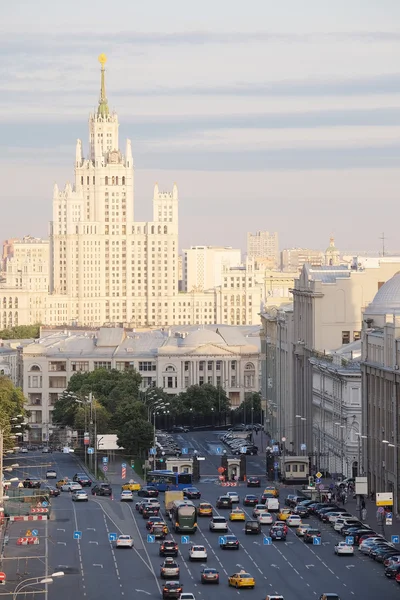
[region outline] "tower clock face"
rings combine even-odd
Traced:
[[[119,153],[116,151],[114,151],[110,153],[110,162],[113,163],[118,163],[119,159]]]

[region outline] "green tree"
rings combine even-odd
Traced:
[[[211,416],[212,413],[222,413],[230,410],[230,402],[223,387],[216,387],[210,384],[203,385],[195,385],[191,386],[184,392],[178,395],[170,401],[170,411],[176,414],[187,414],[191,413]]]
[[[254,422],[261,422],[262,411],[261,408],[261,394],[258,392],[251,393],[246,393],[245,399],[235,411],[236,417],[247,423]]]
[[[38,338],[40,334],[40,324],[36,324],[29,326],[17,326],[10,328],[0,330],[0,339],[25,339]]]
[[[108,433],[110,428],[111,415],[107,409],[101,404],[97,400],[93,400],[92,409],[92,421],[95,419],[97,432]],[[85,424],[86,426],[86,431],[89,431],[90,415],[90,404],[85,405],[79,404],[75,412],[73,426],[77,430],[85,430]]]
[[[25,399],[22,391],[20,388],[16,388],[12,382],[8,377],[0,376],[0,426],[4,432],[4,447],[7,449],[17,445],[18,442],[11,438],[11,424],[13,423],[12,419],[17,418],[17,415],[28,416],[24,408]],[[25,427],[21,427],[15,430],[17,434],[19,432],[23,433]]]
[[[69,396],[66,391],[55,403],[52,415],[53,419],[53,423],[59,426],[63,427],[65,426],[70,427],[74,427],[75,417],[77,412],[80,406],[73,397]]]
[[[138,420],[130,420],[125,422],[118,431],[117,444],[124,449],[126,453],[136,456],[141,456],[150,448],[153,442],[153,428],[149,422],[142,419]]]

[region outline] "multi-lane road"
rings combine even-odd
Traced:
[[[171,535],[179,544],[180,581],[185,592],[193,592],[196,598],[222,599],[248,595],[259,600],[269,594],[282,594],[285,600],[305,600],[318,597],[325,592],[337,592],[341,600],[356,599],[370,600],[380,597],[390,600],[399,597],[399,585],[385,578],[382,567],[356,551],[354,557],[338,557],[334,555],[334,544],[342,538],[329,527],[318,523],[322,531],[322,546],[307,545],[290,530],[286,541],[264,546],[263,539],[267,534],[268,526],[261,536],[245,536],[243,522],[230,522],[230,529],[240,540],[240,551],[223,550],[219,549],[219,535],[209,531],[208,518],[199,518],[199,531],[190,537],[193,541],[206,547],[208,554],[207,566],[218,568],[220,575],[220,586],[200,584],[201,563],[190,563],[188,559],[189,545],[183,544],[180,535]],[[158,543],[148,543],[145,521],[135,510],[134,504],[124,504],[119,501],[120,481],[115,475],[113,498],[89,497],[88,503],[73,503],[69,494],[65,493],[52,501],[53,511],[48,526],[48,559],[31,561],[26,576],[44,575],[47,560],[47,573],[63,569],[66,575],[49,586],[49,597],[59,600],[74,598],[103,599],[161,597],[162,581],[159,576],[161,561]],[[217,497],[225,491],[217,482],[217,469],[221,461],[216,449],[221,446],[216,434],[207,432],[177,436],[183,447],[196,450],[207,458],[201,463],[202,473],[209,476],[197,486],[202,491],[202,499],[214,505]],[[72,477],[78,469],[73,456],[55,453],[35,457],[31,453],[24,460],[31,462],[40,461],[43,456],[55,466],[59,476]],[[228,576],[242,569],[247,571],[256,578],[255,590],[237,590],[228,587]],[[135,546],[133,550],[117,550],[109,538],[110,533],[131,533]],[[261,457],[248,457],[248,475],[264,473],[264,467]],[[241,499],[250,491],[242,483],[237,489]],[[30,469],[32,475],[43,476],[43,467],[38,466],[36,474]],[[282,488],[280,498],[283,504],[286,493],[292,490]],[[229,515],[229,511],[215,510],[215,514]],[[76,531],[81,532],[81,539],[73,539]],[[40,536],[45,534],[44,526],[40,525]],[[251,509],[245,509],[247,516],[251,519]]]

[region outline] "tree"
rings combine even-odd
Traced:
[[[93,400],[92,407],[92,419],[95,420],[97,432],[108,433],[110,428],[111,415],[107,409],[101,404],[97,400]],[[75,411],[73,427],[77,430],[84,430],[89,431],[90,415],[90,404],[85,405],[78,404],[78,409]]]
[[[16,442],[10,437],[11,435],[12,419],[17,418],[17,415],[21,415],[26,416],[27,414],[24,408],[25,399],[22,391],[20,388],[16,388],[10,379],[4,376],[0,376],[0,428],[3,429],[4,435],[4,448],[10,448],[16,445]],[[22,427],[17,430],[22,433],[24,431],[24,427]]]
[[[38,338],[40,334],[40,324],[34,324],[36,325],[24,326],[16,326],[11,328],[0,330],[0,339],[25,339]]]
[[[253,392],[245,394],[245,399],[235,411],[235,414],[239,419],[248,423],[251,421],[254,423],[261,422],[262,415],[261,404],[261,394],[258,392]]]
[[[118,435],[117,442],[119,446],[123,448],[127,454],[131,454],[135,456],[139,456],[148,450],[153,442],[153,434],[154,436],[153,428],[149,422],[142,419],[138,420],[130,420],[125,422],[118,431]]]
[[[210,416],[213,412],[217,414],[227,412],[230,408],[230,402],[223,387],[216,387],[210,384],[196,385],[191,386],[184,392],[178,395],[170,401],[172,412],[176,414],[187,414],[191,413]]]

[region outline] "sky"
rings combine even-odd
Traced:
[[[175,180],[179,187],[180,248],[201,244],[246,247],[246,233],[260,230],[279,231],[280,247],[326,248],[332,234],[339,250],[380,251],[383,231],[388,251],[399,251],[400,115],[400,2],[396,0],[286,0],[280,3],[275,0],[202,0],[201,4],[178,0],[113,0],[70,0],[66,3],[43,0],[16,0],[3,6],[0,27],[0,240],[29,235],[47,237],[52,213],[52,192],[54,181],[61,187],[73,178],[76,138],[82,138],[84,153],[88,150],[88,116],[98,103],[100,78],[97,56],[103,52],[108,56],[106,82],[109,104],[119,115],[121,149],[125,149],[125,138],[131,138],[135,165],[135,219],[151,220],[153,187],[156,180],[162,190],[171,190]]]

